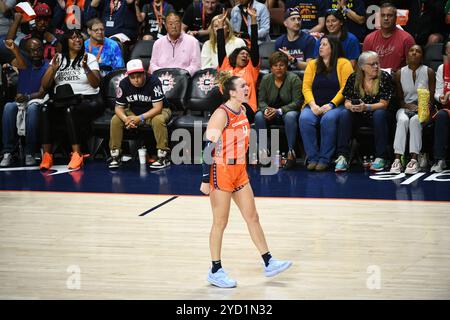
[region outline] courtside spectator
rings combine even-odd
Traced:
[[[343,107],[342,106],[344,99],[342,92],[348,78],[353,71],[352,66],[349,60],[343,58],[342,48],[339,39],[331,35],[326,35],[321,40],[318,58],[313,60],[309,61],[303,79],[303,93],[305,100],[299,119],[300,134],[301,134],[308,159],[307,170],[323,171],[327,170],[336,148],[337,125],[339,114]],[[318,131],[320,131],[320,147],[318,143]]]
[[[355,35],[348,31],[344,23],[344,17],[340,11],[335,9],[328,9],[325,18],[325,27],[324,34],[329,34],[337,36],[340,39],[345,58],[346,58],[352,62],[352,66],[355,68],[357,60],[361,52],[360,45],[358,40]],[[316,45],[315,52],[314,56],[318,56],[319,49],[320,43],[320,39],[318,39]]]
[[[136,16],[134,0],[92,0],[90,8],[87,15],[88,20],[94,17],[100,18],[103,22],[105,26],[105,37],[111,37],[115,36],[123,43],[129,41],[133,42],[137,40],[138,30],[138,24]],[[121,36],[123,33],[129,40]]]
[[[337,9],[343,15],[344,19],[344,25],[348,28],[346,29],[357,37],[358,41],[363,41],[366,27],[365,25],[366,19],[366,9],[365,0],[328,0],[328,9]]]
[[[200,46],[198,41],[192,36],[181,31],[181,19],[177,14],[172,12],[166,18],[167,35],[159,39],[154,43],[150,65],[150,73],[162,68],[180,68],[188,71],[191,76],[198,70],[201,68],[200,53]]]
[[[185,32],[197,38],[202,43],[209,39],[209,33],[208,29],[211,23],[213,17],[221,14],[223,10],[222,5],[218,3],[218,0],[201,0],[197,2],[194,2],[185,10],[182,21],[182,27]]]
[[[44,59],[50,60],[53,58],[57,50],[58,38],[62,36],[62,31],[58,29],[53,29],[50,25],[50,21],[52,16],[52,12],[49,6],[44,3],[38,3],[34,8],[36,15],[35,27],[31,31],[31,33],[22,38],[19,45],[20,49],[25,48],[26,41],[31,38],[37,38],[43,43],[44,49]],[[15,18],[8,32],[6,39],[15,39],[18,28],[22,21],[22,15],[19,13],[15,13]]]
[[[366,37],[363,44],[363,51],[374,51],[378,54],[380,61],[380,67],[384,69],[391,69],[395,71],[406,65],[406,58],[410,48],[415,42],[412,36],[405,31],[401,30],[396,27],[397,11],[396,7],[390,3],[384,3],[380,9],[381,29],[374,31],[368,35]]]
[[[108,168],[116,168],[120,166],[121,162],[121,147],[124,129],[130,130],[146,124],[152,127],[156,141],[157,153],[158,159],[149,166],[153,168],[163,168],[170,165],[170,160],[168,142],[168,132],[166,124],[170,120],[171,112],[169,108],[164,108],[164,94],[160,80],[156,76],[148,74],[143,67],[142,61],[138,59],[132,59],[127,64],[127,76],[119,84],[117,92],[116,101],[115,114],[111,120],[110,135],[110,141],[109,145],[112,159]]]
[[[219,28],[219,24],[218,20],[220,16],[215,16],[212,20],[209,29],[209,40],[206,41],[202,47],[201,54],[201,61],[202,69],[209,68],[217,68],[218,64],[217,47],[217,31]],[[231,54],[236,48],[242,47],[246,45],[243,39],[239,38],[234,35],[230,21],[226,18],[224,26],[225,48],[227,56]]]
[[[375,159],[370,168],[373,171],[380,171],[384,170],[387,155],[388,135],[388,114],[387,110],[394,91],[393,82],[391,76],[388,72],[382,71],[380,67],[380,59],[376,52],[368,51],[361,54],[358,60],[358,64],[356,70],[348,79],[342,94],[345,98],[345,108],[341,110],[339,117],[338,136],[337,153],[339,156],[336,161],[335,172],[346,171],[349,165],[348,161],[350,154],[350,142],[353,132],[353,128],[357,128],[364,124],[373,127],[374,131],[375,149]]]
[[[15,67],[19,69],[17,93],[14,102],[10,102],[5,105],[3,112],[2,127],[3,137],[3,150],[4,156],[0,164],[1,167],[10,166],[13,160],[13,153],[17,142],[18,132],[25,137],[25,165],[35,165],[34,153],[36,148],[39,129],[39,116],[41,105],[41,99],[45,94],[41,86],[41,80],[48,67],[48,63],[43,57],[43,48],[42,43],[39,39],[31,38],[26,43],[26,50],[28,57],[23,56],[18,48],[12,40],[6,40],[6,47],[13,52],[15,57],[11,63]]]
[[[314,58],[314,51],[316,43],[315,38],[303,31],[301,29],[302,24],[300,12],[297,8],[290,8],[285,11],[284,20],[284,24],[288,32],[278,37],[275,43],[275,50],[280,51],[287,55],[289,63],[289,70],[303,70],[306,68],[307,62]]]
[[[419,120],[417,112],[418,108],[418,88],[427,89],[430,91],[431,106],[434,104],[435,79],[435,74],[433,70],[423,64],[423,49],[418,45],[413,45],[408,52],[407,65],[397,72],[395,77],[398,97],[400,102],[400,107],[396,114],[397,125],[395,133],[394,144],[395,159],[391,167],[390,172],[395,173],[401,173],[403,169],[401,159],[405,152],[408,133],[409,130],[409,150],[411,159],[406,166],[405,170],[405,174],[416,174],[420,169],[418,159],[419,154],[422,148],[422,125]]]
[[[257,138],[259,138],[259,129],[266,129],[269,124],[284,124],[288,145],[288,150],[287,161],[284,167],[286,169],[290,169],[294,167],[296,159],[294,148],[297,137],[298,129],[298,118],[303,100],[301,89],[301,80],[297,75],[291,72],[287,71],[288,65],[288,59],[282,52],[274,52],[271,56],[269,60],[271,72],[263,77],[259,86],[258,97],[258,111],[255,116],[255,125],[258,132]],[[261,157],[267,156],[265,150],[259,147]]]
[[[87,30],[90,38],[85,41],[85,50],[95,56],[99,64],[101,76],[104,76],[108,73],[119,68],[123,68],[125,65],[123,59],[121,50],[117,42],[104,36],[104,26],[102,21],[96,17],[87,22]]]
[[[175,11],[172,5],[163,0],[155,0],[148,3],[142,1],[144,3],[141,9],[140,5],[141,0],[136,0],[135,3],[136,16],[139,23],[143,24],[143,29],[139,37],[143,40],[156,40],[167,34],[166,28],[164,24],[165,19],[168,13]]]
[[[254,116],[257,109],[257,84],[260,67],[259,51],[257,35],[257,14],[254,8],[249,7],[247,11],[251,18],[250,22],[252,31],[251,36],[251,49],[244,47],[238,48],[233,51],[230,56],[226,56],[224,32],[223,30],[225,23],[226,15],[222,14],[218,21],[219,21],[219,29],[217,30],[218,52],[218,59],[219,63],[218,67],[219,77],[220,79],[222,73],[226,73],[243,78],[246,82],[249,88],[249,97],[248,102],[244,103],[247,117],[250,123],[254,122]]]
[[[284,9],[295,8],[299,10],[301,17],[302,23],[302,27],[310,32],[322,32],[324,28],[325,21],[324,17],[327,6],[327,0],[268,0],[268,7],[273,8],[277,6]]]
[[[44,152],[40,168],[47,170],[53,165],[53,160],[51,144],[55,134],[53,130],[59,122],[65,121],[65,128],[68,132],[72,151],[71,160],[68,165],[68,169],[77,169],[83,166],[85,156],[81,151],[81,135],[86,125],[102,114],[104,107],[99,88],[100,82],[99,65],[94,55],[85,52],[83,37],[80,30],[73,29],[65,33],[61,41],[61,52],[54,57],[42,80],[42,86],[48,92],[55,83],[55,100],[61,98],[59,92],[63,93],[66,99],[73,99],[78,96],[81,100],[74,104],[62,105],[57,108],[51,104],[42,109],[42,144]]]

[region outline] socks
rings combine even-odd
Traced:
[[[268,252],[264,254],[263,253],[262,257],[264,261],[266,268],[269,264],[269,260],[273,257],[272,256],[270,252]]]
[[[219,261],[212,261],[212,268],[211,272],[214,273],[216,273],[221,267],[222,269],[221,260],[217,260]]]

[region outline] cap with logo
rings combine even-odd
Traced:
[[[142,61],[139,59],[132,59],[134,60],[130,60],[127,64],[127,75],[138,72],[145,72]]]

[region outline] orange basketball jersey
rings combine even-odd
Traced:
[[[241,106],[240,112],[236,113],[224,104],[223,104],[218,108],[222,108],[227,113],[227,123],[224,129],[223,129],[221,137],[217,143],[215,148],[214,155],[215,162],[226,164],[233,164],[237,163],[241,164],[245,164],[246,154],[248,148],[250,132],[250,126],[245,112],[245,108]]]

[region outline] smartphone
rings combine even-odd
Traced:
[[[359,99],[351,99],[351,104],[354,105],[358,105],[362,103],[363,102]]]

